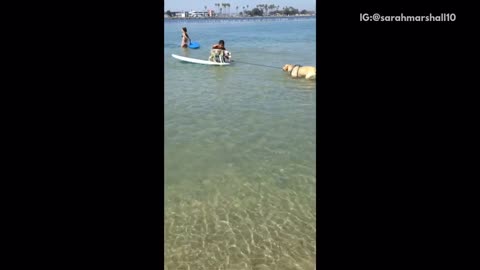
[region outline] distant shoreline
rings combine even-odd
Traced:
[[[164,17],[165,20],[223,20],[228,19],[226,20],[234,19],[232,20],[239,19],[285,19],[306,18],[314,18],[317,16],[315,15],[295,15],[291,16],[227,16],[205,17]]]

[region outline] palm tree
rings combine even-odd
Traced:
[[[269,6],[270,11],[271,10],[275,9],[276,6],[272,4]]]
[[[255,6],[257,7],[257,8],[261,10],[263,10],[263,5],[261,4],[259,4]]]
[[[228,7],[229,13],[228,13],[230,17],[230,10],[231,4],[229,3],[227,3]]]
[[[213,4],[217,7],[217,14],[218,12],[218,7],[221,5],[218,3]]]
[[[236,6],[236,12],[238,16],[238,12],[239,6]]]

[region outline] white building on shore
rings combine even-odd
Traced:
[[[208,17],[210,16],[210,12],[208,11],[190,11],[189,13],[189,17]]]
[[[170,14],[172,18],[183,18],[188,17],[188,12],[182,11],[171,11]],[[165,16],[168,16],[167,12],[166,14],[165,12]]]
[[[213,10],[209,10],[207,11],[171,11],[170,13],[172,18],[196,18],[211,17],[215,16],[215,12]],[[166,18],[167,17],[169,16],[165,14]]]

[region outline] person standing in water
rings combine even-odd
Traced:
[[[188,47],[189,43],[191,43],[191,41],[187,33],[187,29],[188,28],[184,27],[182,29],[182,38],[181,47],[185,48]]]

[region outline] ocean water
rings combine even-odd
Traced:
[[[164,248],[165,269],[218,270],[250,269],[255,270],[278,269],[315,269],[316,249],[316,190],[316,80],[294,79],[281,69],[284,64],[316,65],[315,54],[316,35],[314,18],[299,18],[291,20],[166,20],[164,24],[165,32],[164,122],[165,128],[165,184]],[[229,66],[210,66],[181,62],[170,55],[175,54],[208,60],[209,48],[221,39],[225,40],[225,47],[232,52],[233,59],[239,61]],[[190,37],[202,46],[196,50],[180,48],[182,26],[187,27]]]

